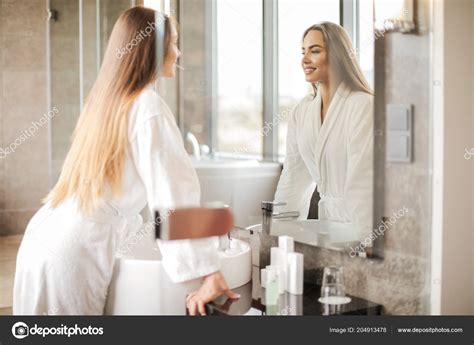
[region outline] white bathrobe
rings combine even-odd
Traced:
[[[15,278],[13,314],[74,314],[97,315],[103,313],[108,289],[118,248],[140,228],[143,222],[139,213],[148,204],[150,211],[160,208],[170,208],[200,205],[200,185],[190,159],[184,148],[181,135],[171,111],[151,84],[139,95],[130,112],[129,125],[129,147],[123,179],[123,197],[113,197],[109,187],[104,199],[104,206],[87,218],[79,212],[73,197],[52,210],[47,203],[36,213],[28,225],[18,254]],[[180,282],[200,277],[220,269],[217,254],[217,238],[192,240],[164,241],[159,242],[165,270],[173,282]]]
[[[300,211],[300,219],[307,219],[312,194],[316,185],[321,197],[318,205],[319,219],[354,223],[361,240],[371,235],[373,199],[373,96],[363,92],[352,92],[343,81],[338,87],[327,111],[323,124],[321,126],[321,96],[308,95],[291,111],[288,126],[286,156],[284,165],[275,196],[275,201],[287,202],[286,206],[277,211]]]

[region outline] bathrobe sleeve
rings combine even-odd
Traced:
[[[198,179],[189,157],[185,150],[181,135],[172,114],[164,112],[147,119],[136,127],[134,154],[135,163],[139,174],[145,186],[149,206],[151,214],[157,209],[195,206],[199,206],[200,198],[200,187]],[[162,264],[167,274],[173,282],[182,282],[203,276],[219,270],[219,262],[217,252],[216,237],[188,240],[158,241],[162,256]]]
[[[278,208],[278,211],[300,211],[299,219],[307,219],[312,195],[316,186],[304,161],[300,152],[297,141],[299,130],[296,117],[298,106],[290,112],[287,134],[286,153],[283,169],[278,184],[274,200],[277,202],[287,202],[286,206]]]
[[[366,94],[363,100],[358,100],[354,107],[355,111],[351,115],[349,127],[347,146],[348,159],[347,162],[347,170],[344,195],[349,209],[355,222],[360,226],[359,231],[362,240],[370,237],[372,231],[373,223],[372,214],[373,216],[373,157],[374,127],[373,123],[374,119],[373,114],[373,97]]]

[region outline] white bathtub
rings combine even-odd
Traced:
[[[230,206],[234,214],[235,224],[241,227],[244,227],[261,222],[261,201],[266,200],[273,200],[279,178],[281,171],[281,164],[270,162],[261,162],[254,160],[241,160],[224,158],[208,159],[204,158],[198,161],[194,160],[193,164],[197,172],[201,186],[201,203],[204,204],[208,202],[220,201]]]

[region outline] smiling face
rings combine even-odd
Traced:
[[[328,81],[329,66],[326,46],[322,32],[315,30],[310,30],[304,38],[302,48],[302,55],[303,55],[301,63],[305,76],[306,81],[311,83],[324,82]]]
[[[175,25],[171,25],[171,32],[170,41],[165,60],[163,66],[161,74],[162,77],[174,77],[176,73],[176,65],[178,58],[182,55],[178,47],[178,33],[175,27]]]

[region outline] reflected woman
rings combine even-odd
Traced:
[[[301,65],[307,82],[312,84],[314,93],[303,98],[296,106],[290,114],[287,137],[286,158],[275,196],[275,201],[286,201],[285,211],[300,211],[300,219],[307,219],[312,194],[316,186],[320,196],[318,207],[319,219],[354,223],[360,240],[370,237],[372,225],[373,175],[373,93],[357,62],[349,36],[341,26],[327,21],[308,27],[303,36]]]

